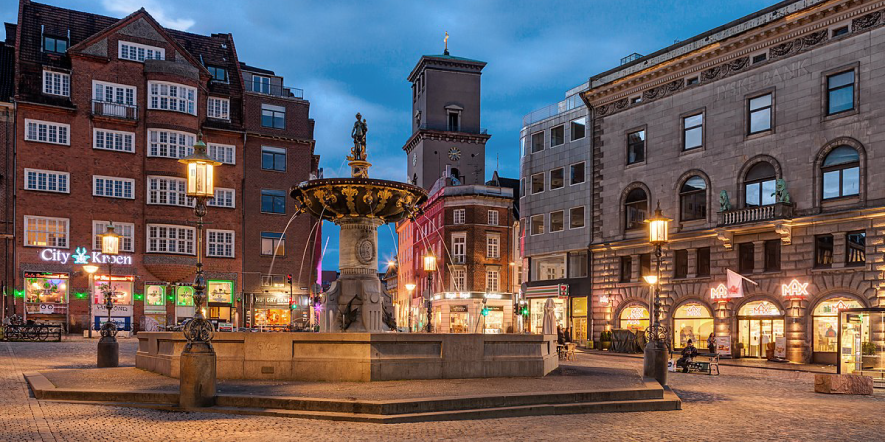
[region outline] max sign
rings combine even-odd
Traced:
[[[40,257],[43,261],[56,262],[63,264],[68,264],[68,263],[85,265],[86,264],[97,264],[132,265],[132,255],[106,255],[99,252],[91,252],[90,255],[84,247],[77,247],[73,253],[53,248],[43,249],[40,253]]]

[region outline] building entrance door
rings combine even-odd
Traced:
[[[766,356],[766,344],[775,342],[775,338],[784,336],[784,318],[741,318],[739,321],[739,343],[743,344],[742,353],[741,357],[749,357],[762,358]]]

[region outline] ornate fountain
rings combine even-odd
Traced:
[[[339,262],[340,277],[323,296],[320,320],[320,332],[333,332],[371,333],[389,331],[393,327],[392,312],[384,310],[382,283],[378,277],[377,230],[382,224],[396,222],[414,216],[419,205],[426,200],[427,194],[422,188],[405,183],[368,178],[368,171],[371,165],[367,160],[366,145],[367,123],[358,112],[352,131],[353,145],[348,159],[352,174],[351,178],[334,178],[310,180],[293,187],[289,195],[295,199],[297,208],[320,219],[332,221],[340,227]]]

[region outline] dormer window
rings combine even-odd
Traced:
[[[212,77],[212,80],[215,81],[227,83],[228,79],[227,72],[225,68],[213,66],[207,66],[207,68]]]
[[[47,36],[43,36],[43,52],[56,53],[62,54],[65,53],[68,47],[68,42],[66,38]]]

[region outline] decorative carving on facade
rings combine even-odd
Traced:
[[[878,24],[880,19],[882,15],[881,11],[877,11],[858,18],[852,20],[852,30],[856,32],[856,31],[868,29],[873,27]]]
[[[770,53],[772,59],[774,59],[802,52],[820,44],[828,39],[829,32],[826,28],[825,29],[797,38],[789,42],[771,48]]]
[[[784,222],[775,224],[774,229],[776,233],[780,235],[781,237],[782,244],[786,245],[790,245],[792,241],[792,229],[790,224]]]

